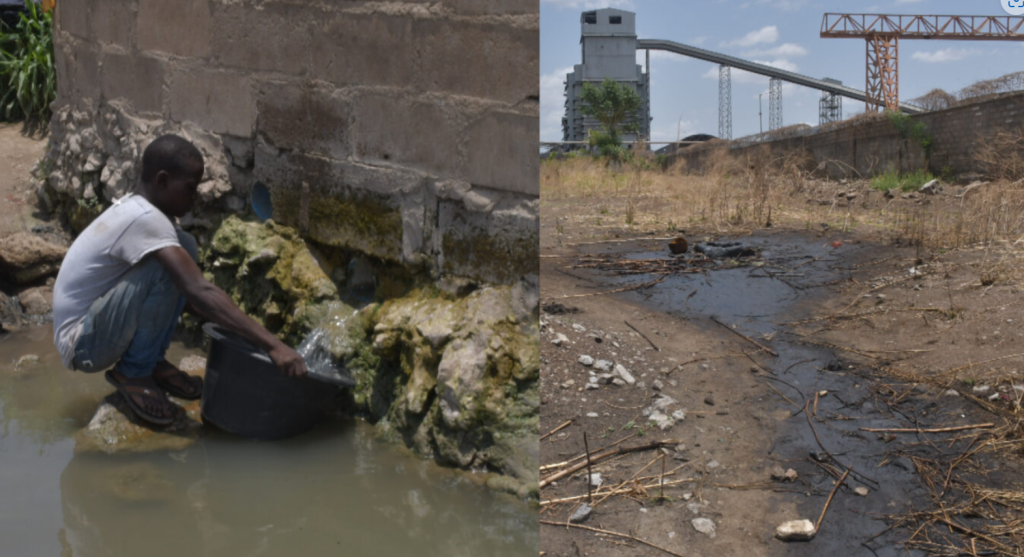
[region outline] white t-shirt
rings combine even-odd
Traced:
[[[118,200],[91,223],[78,237],[69,250],[62,264],[55,283],[53,300],[54,340],[66,368],[71,369],[75,345],[81,332],[83,322],[91,305],[117,283],[128,271],[148,254],[168,246],[180,246],[176,224],[142,196],[130,195]]]

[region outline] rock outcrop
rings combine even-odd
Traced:
[[[359,253],[348,254],[347,260],[327,262],[315,255],[294,230],[271,222],[253,224],[230,216],[216,232],[202,257],[208,278],[229,293],[245,311],[294,345],[318,327],[331,358],[357,381],[351,392],[352,410],[372,418],[385,438],[409,445],[422,455],[453,466],[499,472],[515,480],[492,483],[525,497],[537,494],[539,405],[538,291],[536,283],[457,290],[461,295],[426,286],[399,291],[395,281],[382,273],[375,292],[379,302],[364,302],[358,310],[347,304],[359,290],[355,286],[376,283],[365,279],[367,262]]]
[[[338,289],[321,268],[309,249],[294,229],[278,225],[271,221],[264,223],[245,222],[236,217],[228,217],[217,230],[201,256],[206,278],[221,287],[238,303],[240,308],[290,344],[295,345],[328,313],[328,303],[339,300]]]
[[[367,373],[366,359],[351,359],[346,362],[357,380],[356,400],[379,421],[380,426],[390,437],[402,439],[421,453],[433,455],[442,462],[465,468],[483,468],[496,470],[519,479],[520,496],[536,491],[539,458],[537,435],[539,424],[539,356],[536,299],[530,287],[486,287],[460,299],[450,299],[425,291],[383,303],[376,313],[371,354],[380,360],[375,373]]]
[[[179,414],[175,422],[165,428],[155,428],[139,419],[118,392],[106,397],[94,416],[87,426],[76,434],[75,452],[101,452],[109,454],[126,453],[138,453],[156,451],[181,450],[192,444],[199,437],[202,427],[199,401],[186,401],[172,398],[173,401],[183,407],[184,412]]]
[[[67,248],[47,241],[35,235],[28,233],[17,233],[0,240],[0,274],[7,280],[15,284],[24,285],[57,273],[67,252]]]

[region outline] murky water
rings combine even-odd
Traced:
[[[304,435],[282,442],[256,442],[211,432],[184,450],[137,455],[75,454],[73,435],[89,422],[101,399],[113,391],[101,376],[64,371],[52,346],[50,327],[0,337],[0,556],[232,556],[354,555],[534,556],[538,550],[538,513],[523,502],[480,486],[473,476],[442,468],[375,439],[372,427],[358,420],[328,423]],[[176,345],[167,359],[175,362],[188,351]],[[14,363],[25,354],[38,354],[39,362]]]
[[[877,400],[870,388],[870,373],[846,362],[843,353],[805,342],[778,324],[816,314],[816,303],[831,292],[826,287],[848,277],[847,265],[879,259],[875,245],[846,245],[839,252],[826,241],[795,234],[765,234],[742,239],[762,252],[761,257],[738,267],[712,271],[707,274],[675,275],[647,289],[617,294],[640,304],[720,331],[712,318],[771,346],[779,354],[776,359],[757,352],[755,356],[771,370],[771,384],[799,404],[812,399],[818,390],[831,393],[818,402],[818,415],[843,418],[818,421],[815,430],[822,444],[839,462],[857,472],[844,490],[848,495],[854,486],[867,486],[872,495],[832,506],[826,525],[812,543],[778,546],[777,554],[791,556],[863,554],[876,556],[921,555],[892,543],[897,539],[877,517],[928,506],[929,499],[911,461],[899,451],[914,452],[858,430],[862,427],[903,427]],[[816,517],[834,481],[806,459],[812,454],[824,455],[805,417],[782,399],[773,396],[764,400],[781,419],[766,458],[784,460],[801,471],[818,497],[796,497],[802,516]],[[589,252],[593,255],[618,254],[629,259],[667,259],[664,243],[641,241],[609,247],[597,245]],[[610,284],[636,284],[653,280],[653,275],[617,276],[613,273],[590,273]],[[935,402],[923,391],[905,401],[902,411],[913,414]],[[852,550],[858,543],[872,538],[872,548],[861,547]]]

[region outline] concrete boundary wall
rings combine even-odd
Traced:
[[[833,178],[861,176],[868,177],[890,170],[905,172],[927,168],[934,173],[972,174],[986,172],[975,160],[975,153],[980,139],[991,136],[1001,130],[1020,129],[1024,124],[1024,92],[991,100],[913,116],[913,120],[924,123],[933,141],[932,155],[927,162],[923,148],[911,139],[902,137],[887,118],[842,124],[824,129],[814,128],[810,134],[753,144],[714,142],[685,149],[673,156],[685,160],[690,171],[700,171],[715,152],[723,148],[733,155],[746,155],[756,149],[767,148],[779,154],[800,150],[807,151],[819,164],[828,163],[824,167]]]
[[[539,165],[537,158],[539,25],[537,0],[468,0],[375,2],[310,0],[64,0],[56,7],[55,38],[58,91],[47,172],[50,193],[77,227],[88,221],[90,207],[108,203],[134,186],[141,149],[159,133],[181,133],[196,143],[207,157],[207,173],[201,190],[204,207],[182,223],[202,230],[224,212],[246,213],[251,184],[258,179],[270,187],[277,221],[298,227],[319,244],[360,251],[370,256],[448,276],[493,283],[513,283],[537,272]]]

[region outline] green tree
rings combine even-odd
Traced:
[[[581,109],[583,113],[596,119],[601,123],[608,138],[602,142],[619,146],[620,142],[619,135],[620,131],[632,131],[636,130],[635,120],[641,104],[641,99],[638,93],[631,87],[606,78],[599,88],[585,82],[581,96],[582,104]]]

